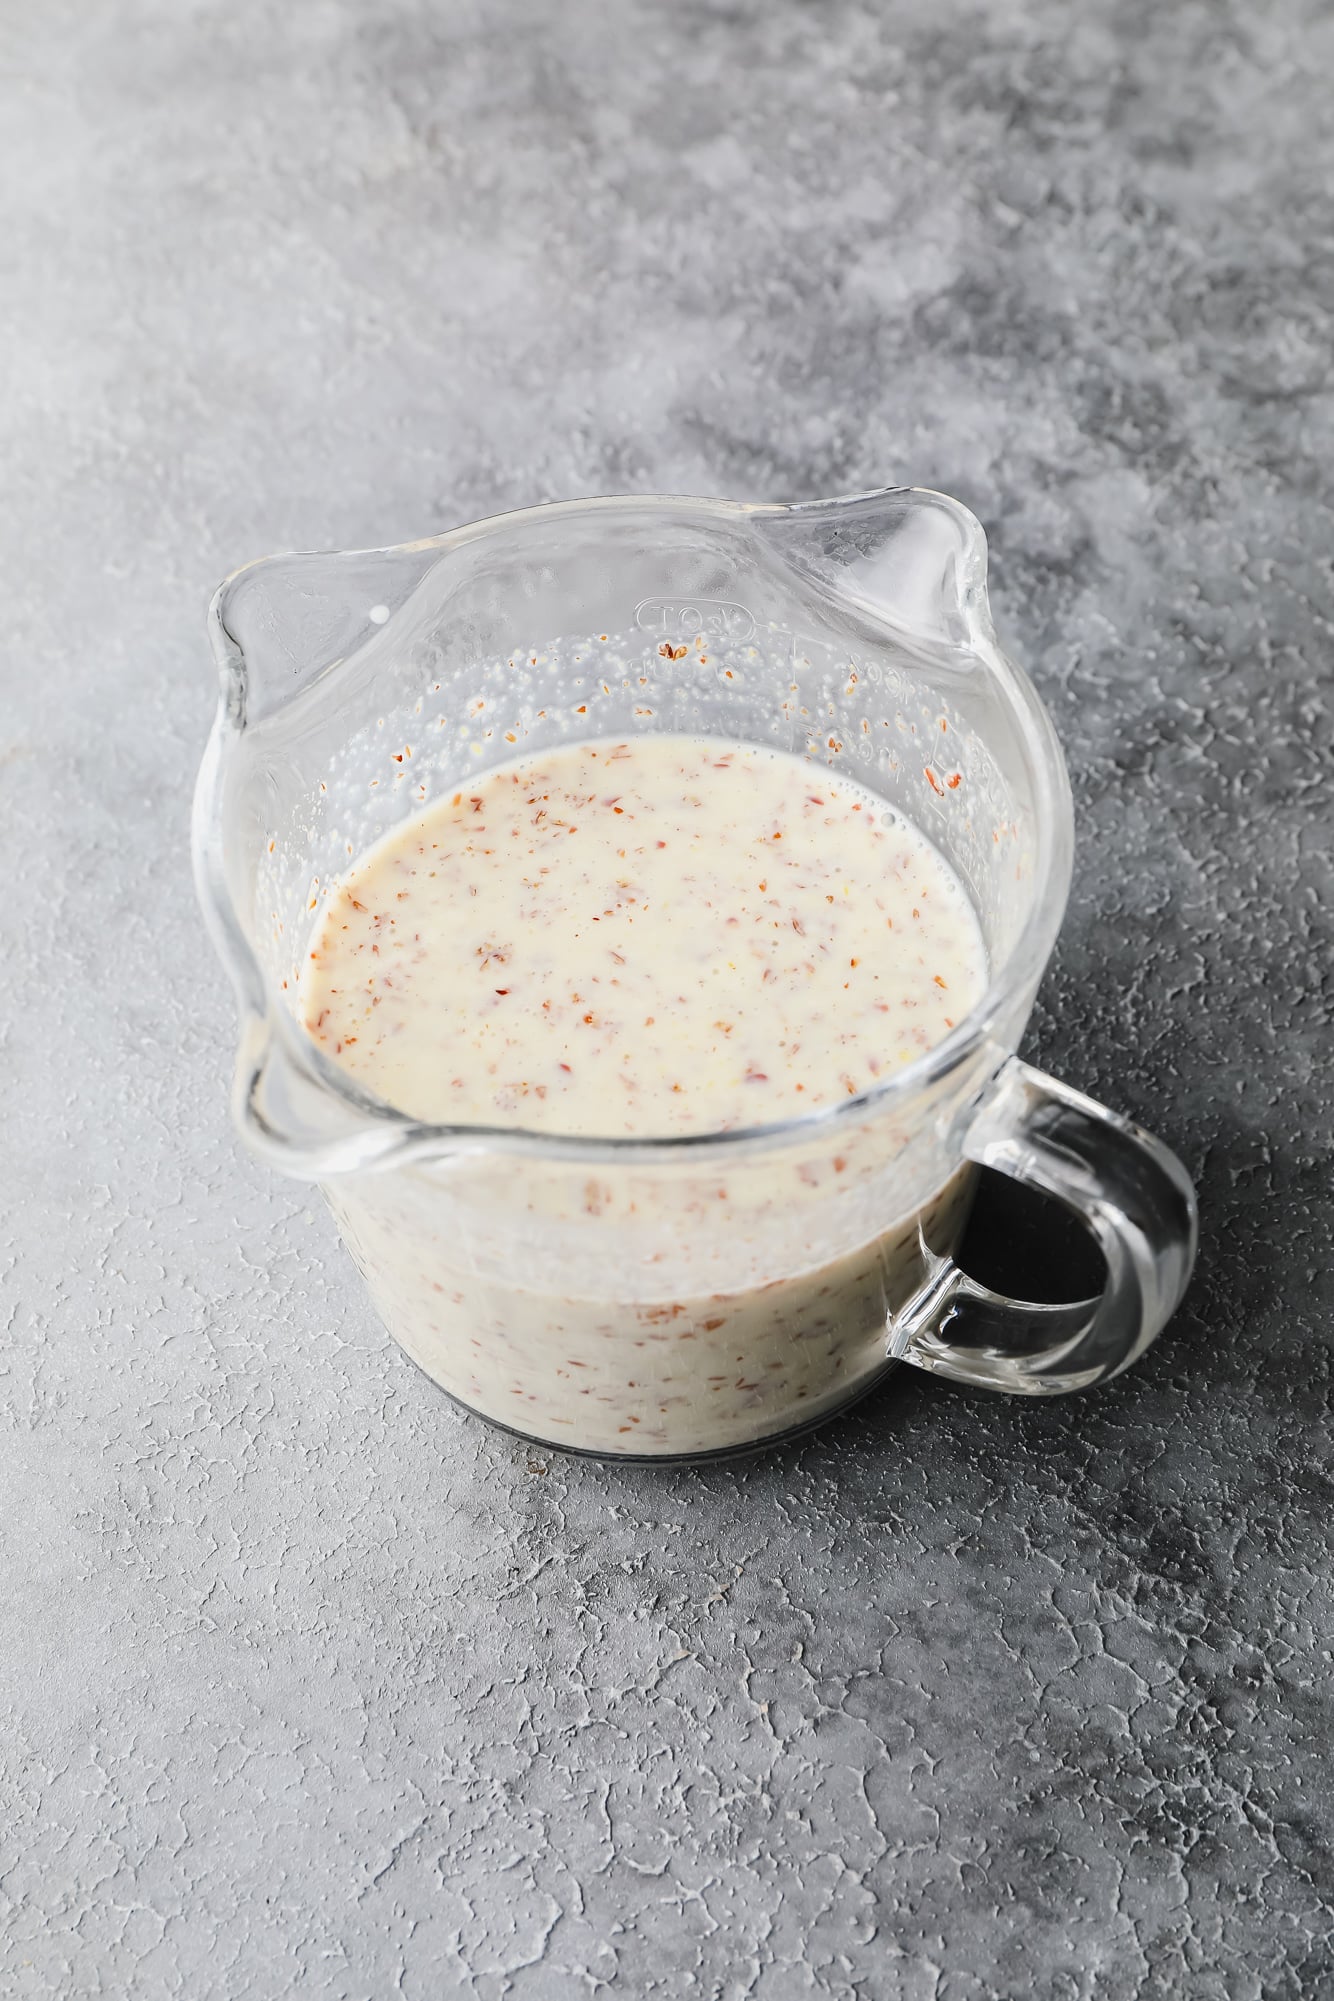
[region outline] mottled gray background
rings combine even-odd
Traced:
[[[543,2001],[585,1995],[941,2000],[1308,1997],[1334,1991],[1330,1777],[1330,1070],[1329,833],[1334,17],[1324,0],[890,0],[890,4],[277,0],[2,0],[0,163],[4,599],[0,776],[3,1171],[0,1272],[0,1988],[6,1997]],[[186,859],[188,796],[215,698],[200,625],[207,591],[236,562],[275,548],[386,542],[543,497],[638,489],[795,498],[904,478],[946,488],[986,522],[1002,629],[1050,702],[1072,764],[1079,842],[1074,898],[1028,1052],[1164,1133],[1200,1178],[1205,1243],[1190,1301],[1136,1374],[1089,1398],[1018,1408],[908,1377],[804,1447],[722,1471],[604,1470],[535,1453],[455,1414],[381,1335],[319,1206],[244,1159],[224,1120],[233,1010],[196,919]]]

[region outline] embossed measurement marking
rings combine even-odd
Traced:
[[[639,628],[665,637],[688,639],[701,635],[723,639],[734,643],[746,640],[755,631],[755,620],[747,608],[735,602],[699,598],[678,600],[651,598],[643,601],[636,607],[635,618]]]

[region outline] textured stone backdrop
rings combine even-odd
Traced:
[[[1334,17],[1323,0],[890,0],[885,4],[272,0],[0,5],[3,654],[0,658],[0,1333],[0,1990],[21,1999],[551,2001],[578,1994],[939,2001],[1308,1998],[1334,1989],[1331,1734],[1330,508]],[[802,1448],[722,1471],[611,1471],[535,1453],[455,1414],[381,1335],[318,1203],[247,1162],[224,1120],[233,1013],[194,910],[186,856],[188,794],[213,705],[201,611],[222,572],[267,549],[391,541],[539,498],[629,489],[795,498],[902,479],[945,487],[986,522],[1001,629],[1050,702],[1072,765],[1079,843],[1074,898],[1027,1052],[1162,1132],[1199,1175],[1205,1243],[1190,1301],[1137,1373],[1086,1399],[1018,1408],[909,1378]]]

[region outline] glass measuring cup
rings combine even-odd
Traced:
[[[960,504],[924,490],[892,489],[797,507],[631,497],[537,507],[389,550],[271,557],[234,573],[217,592],[208,619],[223,695],[195,794],[194,849],[200,900],[242,1008],[233,1113],[251,1149],[286,1173],[320,1184],[390,1333],[466,1407],[545,1444],[608,1456],[691,1458],[780,1438],[832,1414],[901,1360],[996,1390],[1045,1395],[1105,1381],[1143,1353],[1183,1295],[1196,1249],[1195,1199],[1183,1168],[1157,1140],[1014,1056],[1064,910],[1073,824],[1064,767],[1050,723],[1028,680],[999,651],[988,614],[982,528]],[[861,1096],[781,1125],[686,1138],[593,1139],[418,1122],[370,1094],[304,1035],[294,1011],[301,968],[330,890],[353,857],[459,780],[560,743],[657,731],[712,735],[790,750],[857,778],[925,831],[969,890],[988,949],[986,994],[943,1043]],[[999,1169],[1069,1204],[1106,1256],[1107,1284],[1098,1300],[1047,1308],[980,1288],[953,1261],[979,1163]]]

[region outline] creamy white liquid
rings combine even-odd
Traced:
[[[656,1137],[740,1130],[845,1103],[930,1049],[978,1002],[986,982],[985,948],[967,896],[938,852],[873,794],[798,757],[707,739],[663,735],[574,745],[488,773],[394,830],[345,874],[312,939],[298,1001],[301,1020],[325,1051],[391,1104],[432,1123],[501,1125],[569,1135]],[[424,1174],[369,1175],[326,1191],[389,1328],[426,1371],[464,1402],[532,1436],[586,1450],[659,1456],[722,1449],[778,1435],[837,1407],[885,1368],[885,1319],[921,1285],[931,1254],[953,1247],[971,1192],[967,1171],[903,1200],[894,1179],[895,1130],[881,1118],[833,1140],[650,1182],[643,1167],[504,1162],[489,1193],[449,1193]]]
[[[769,1124],[858,1094],[931,1048],[971,1009],[985,985],[985,950],[968,898],[936,850],[871,793],[792,756],[704,739],[666,735],[579,745],[491,772],[391,833],[351,870],[329,902],[301,984],[302,1019],[310,1034],[376,1094],[427,1122],[500,1124],[565,1134],[659,1136]]]

